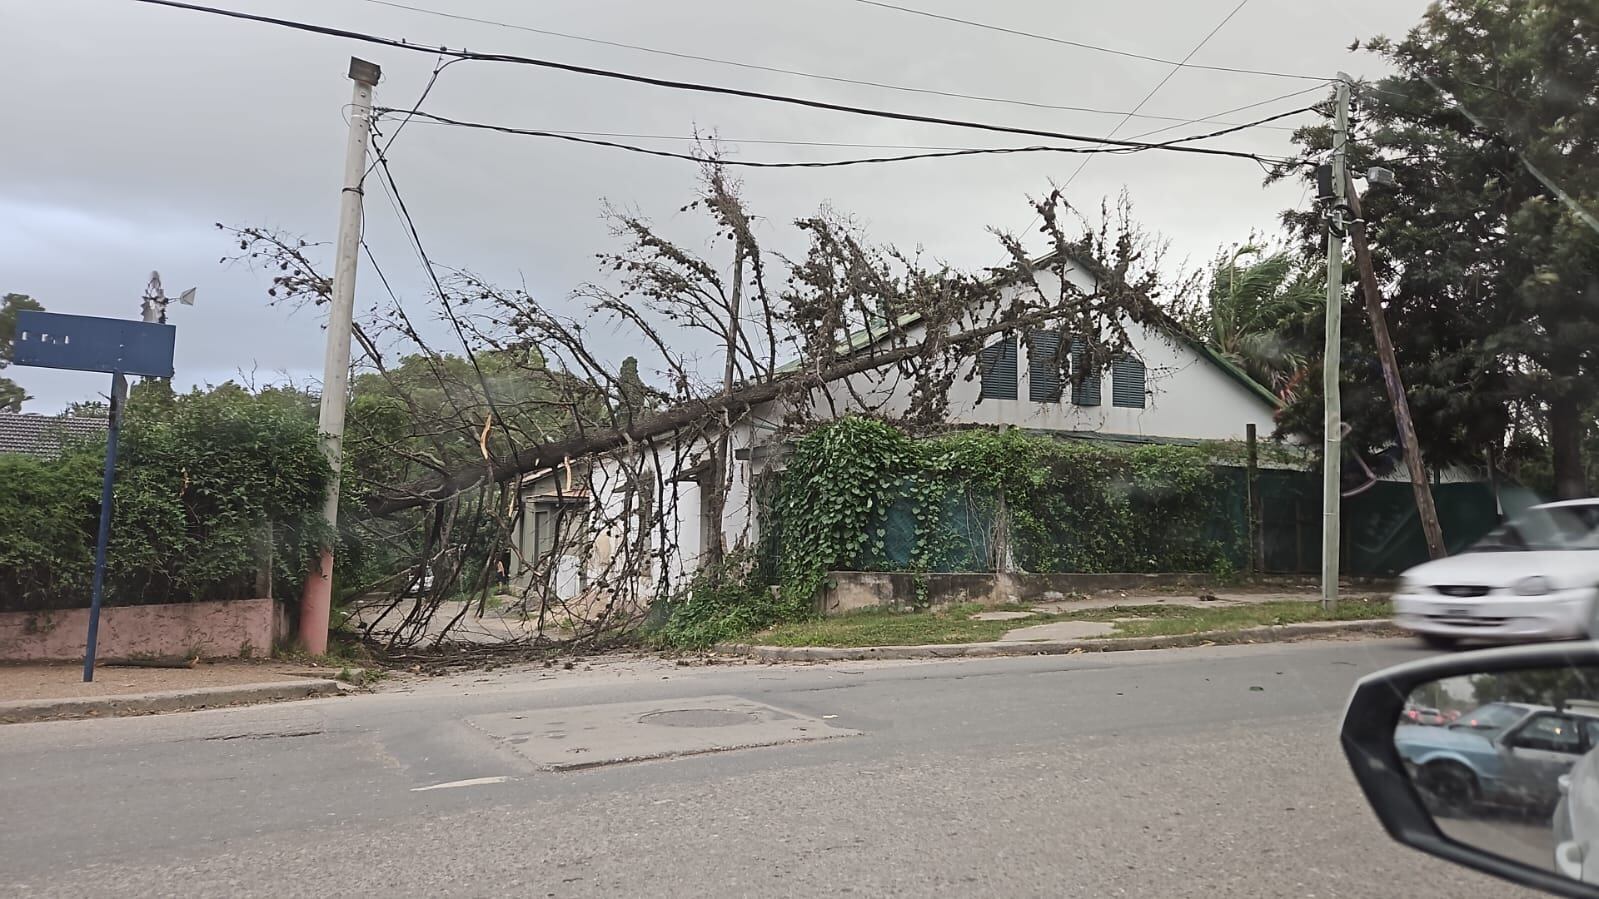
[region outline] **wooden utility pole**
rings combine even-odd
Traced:
[[[1436,559],[1445,557],[1447,552],[1403,385],[1385,315],[1367,240],[1366,224],[1363,218],[1358,192],[1351,181],[1347,186],[1347,198],[1353,218],[1349,230],[1364,296],[1367,314],[1373,330],[1387,394],[1392,406],[1401,443],[1430,557]]]

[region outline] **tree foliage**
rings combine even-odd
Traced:
[[[1307,373],[1321,356],[1321,318],[1325,294],[1325,268],[1305,263],[1287,249],[1273,249],[1253,239],[1222,251],[1211,266],[1204,306],[1186,313],[1184,324],[1263,385],[1280,395],[1293,395],[1306,380]]]
[[[258,594],[263,566],[270,566],[275,590],[284,598],[296,595],[305,573],[309,550],[321,537],[320,503],[331,471],[318,446],[314,420],[306,416],[303,396],[271,388],[253,393],[231,383],[174,397],[164,381],[147,381],[135,387],[128,406],[119,459],[106,591],[109,602],[129,604],[241,598]],[[80,607],[88,602],[105,446],[103,439],[70,446],[58,459],[0,454],[0,602],[6,610]]]
[[[1445,0],[1431,5],[1419,25],[1400,41],[1377,37],[1364,45],[1394,67],[1395,75],[1358,87],[1350,171],[1378,164],[1396,172],[1397,186],[1368,189],[1363,200],[1379,279],[1422,447],[1432,465],[1481,460],[1483,446],[1504,446],[1529,430],[1552,447],[1554,479],[1561,495],[1585,494],[1582,448],[1599,388],[1599,236],[1578,210],[1599,211],[1599,112],[1590,99],[1599,74],[1599,24],[1586,0]],[[1392,442],[1392,424],[1359,302],[1353,296],[1345,307],[1346,365],[1345,412],[1360,442],[1373,447]],[[1325,247],[1319,214],[1286,215],[1312,259]],[[1309,395],[1287,421],[1300,432],[1318,431],[1319,399]],[[1297,139],[1309,154],[1324,154],[1331,142],[1327,126],[1299,131]]]
[[[16,333],[17,313],[23,310],[42,310],[43,306],[28,295],[8,292],[0,301],[0,372],[11,364],[13,356],[13,342]],[[0,411],[20,412],[24,402],[31,398],[21,386],[8,378],[0,376]]]

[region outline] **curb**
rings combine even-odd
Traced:
[[[41,699],[0,702],[0,725],[58,719],[112,717],[195,710],[224,706],[305,699],[339,694],[342,688],[338,682],[325,678],[294,681],[250,684],[107,696],[60,699]]]
[[[1399,630],[1387,619],[1305,623],[1162,636],[1026,642],[1020,641],[843,648],[827,647],[789,647],[740,644],[719,644],[714,651],[769,662],[810,661],[853,661],[873,659],[894,659],[986,658],[1143,650],[1188,647],[1202,644],[1276,642],[1308,637],[1343,634],[1399,634]]]

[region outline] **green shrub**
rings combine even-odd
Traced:
[[[670,649],[705,649],[782,622],[800,620],[812,613],[810,603],[775,595],[770,587],[758,583],[750,554],[740,552],[729,555],[722,565],[701,569],[685,588],[668,600],[665,622],[649,636],[653,645]]]
[[[107,601],[124,604],[242,598],[253,594],[264,542],[271,539],[275,586],[289,594],[298,591],[310,551],[325,530],[319,510],[332,471],[318,445],[315,420],[305,395],[271,389],[254,394],[232,384],[174,397],[163,382],[146,382],[135,389],[123,425],[107,565]],[[70,447],[57,459],[0,455],[0,610],[19,610],[78,607],[89,601],[104,449],[103,439]]]

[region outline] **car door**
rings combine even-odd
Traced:
[[[1584,751],[1584,735],[1573,716],[1554,712],[1536,712],[1506,733],[1502,739],[1500,749],[1504,762],[1501,781],[1501,800],[1510,804],[1532,808],[1551,808],[1559,799],[1559,778],[1568,772]]]

